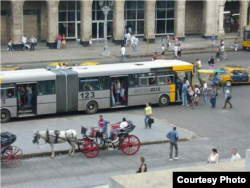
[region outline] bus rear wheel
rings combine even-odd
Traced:
[[[95,101],[91,101],[87,104],[86,109],[86,113],[89,114],[95,114],[98,110],[98,105]]]
[[[9,121],[10,119],[10,112],[8,110],[4,109],[2,109],[1,112],[1,123],[5,123]]]
[[[165,107],[169,105],[170,99],[168,95],[162,95],[159,99],[159,103],[157,104],[161,107]]]

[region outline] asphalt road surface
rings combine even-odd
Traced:
[[[200,105],[198,109],[182,107],[178,104],[173,104],[164,108],[153,106],[153,117],[164,120],[195,133],[196,137],[193,141],[179,143],[179,160],[170,162],[168,157],[169,145],[165,144],[142,146],[139,152],[133,156],[126,156],[120,151],[101,151],[98,157],[94,159],[89,159],[79,152],[72,158],[67,155],[58,156],[54,159],[47,157],[28,159],[24,160],[22,165],[14,169],[9,169],[2,166],[1,171],[1,186],[5,188],[29,188],[52,187],[56,186],[68,188],[93,187],[99,185],[108,184],[108,177],[128,173],[133,173],[138,169],[140,156],[145,156],[149,171],[158,170],[200,164],[205,164],[207,156],[211,153],[211,148],[217,148],[221,161],[228,160],[231,156],[231,151],[233,147],[237,147],[240,154],[244,159],[245,155],[245,150],[250,148],[250,99],[249,95],[250,91],[250,85],[242,85],[238,86],[233,86],[232,95],[232,100],[233,108],[224,110],[222,108],[224,104],[224,97],[222,93],[218,96],[216,109],[212,109],[210,104],[202,105],[202,96],[200,99]],[[246,67],[250,67],[250,53],[244,52],[228,53],[228,60],[219,63],[216,67],[217,69],[224,64],[236,64]],[[99,112],[103,114],[108,113],[144,114],[144,105],[127,109],[103,110]],[[211,54],[199,54],[197,55],[187,55],[183,56],[183,60],[193,62],[197,58],[201,59],[203,67],[208,68],[207,62]],[[51,115],[49,116],[43,116],[43,118],[57,118],[61,115]],[[18,123],[18,121],[29,121],[29,118],[12,121],[11,123]],[[42,118],[37,117],[37,121],[41,121]],[[137,60],[149,60],[147,58]],[[73,113],[68,116],[74,116]],[[150,129],[148,135],[150,137]]]

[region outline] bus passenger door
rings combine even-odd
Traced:
[[[20,83],[16,85],[17,106],[17,115],[18,117],[35,116],[37,113],[37,83]]]
[[[110,88],[111,108],[122,107],[126,107],[128,104],[128,75],[121,75],[117,76],[112,76],[110,79],[111,83]]]

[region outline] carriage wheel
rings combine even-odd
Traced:
[[[121,148],[124,154],[129,155],[133,155],[137,153],[140,147],[140,142],[139,138],[133,135],[130,135],[128,136],[123,140]]]
[[[2,155],[2,162],[8,167],[15,167],[21,164],[21,162],[23,158],[23,154],[21,149],[15,146],[9,146],[4,152]]]
[[[83,153],[84,153],[84,147],[86,147],[86,145],[92,142],[92,140],[85,138],[82,139],[83,143],[79,144],[78,145],[78,150]]]
[[[92,158],[96,157],[99,153],[99,146],[93,141],[85,144],[84,145],[84,150],[83,148],[84,153],[88,158]]]

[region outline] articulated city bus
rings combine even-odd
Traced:
[[[176,84],[178,76],[182,81],[186,77],[192,84],[193,65],[189,63],[177,60],[156,60],[158,61],[128,63],[112,64],[93,66],[85,66],[73,67],[49,70],[43,69],[17,70],[19,71],[2,72],[0,80],[1,82],[1,122],[8,122],[11,118],[32,116],[78,111],[86,111],[87,115],[97,113],[98,109],[127,107],[131,106],[142,105],[148,102],[154,104],[158,104],[163,107],[167,105],[181,100],[181,89],[177,89]]]

